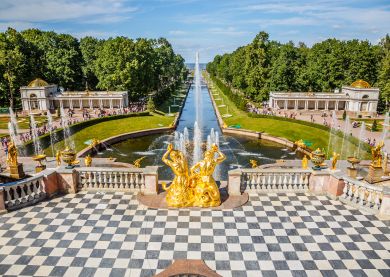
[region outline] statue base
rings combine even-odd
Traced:
[[[39,165],[35,167],[35,172],[38,173],[46,169],[46,165]]]
[[[384,175],[383,168],[380,166],[375,166],[371,164],[369,167],[368,175],[366,176],[365,180],[370,183],[373,183],[378,182],[382,180],[382,176]]]
[[[357,168],[353,167],[347,167],[347,175],[352,178],[356,178],[357,176]]]
[[[26,176],[25,175],[23,168],[23,165],[20,163],[19,162],[16,166],[12,165],[9,166],[10,174],[10,176],[11,178],[20,179]]]

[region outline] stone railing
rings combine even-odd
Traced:
[[[117,191],[115,190],[124,191],[128,191],[141,192],[145,194],[157,194],[158,176],[157,171],[157,167],[153,166],[142,168],[109,168],[91,167],[79,168],[77,169],[78,175],[77,190],[96,190]]]
[[[253,169],[238,169],[229,171],[228,184],[228,190],[230,195],[237,195],[243,192],[257,192],[280,191],[307,191],[309,188],[309,181],[311,170],[296,169],[266,169],[257,168]]]
[[[5,184],[0,188],[3,194],[3,201],[4,205],[7,210],[15,210],[38,202],[43,200],[47,197],[45,186],[43,180],[45,177],[44,173],[27,179]]]
[[[343,194],[338,198],[343,202],[353,205],[368,211],[376,213],[380,210],[382,202],[384,195],[384,187],[376,185],[369,184],[365,182],[359,181],[345,176],[344,179],[345,186],[344,184]]]

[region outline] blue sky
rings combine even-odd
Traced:
[[[281,1],[240,0],[93,0],[0,0],[0,30],[4,30],[9,26],[21,30],[28,28],[37,28],[59,32],[69,33],[77,37],[89,35],[104,38],[121,35],[133,38],[142,37],[154,38],[167,37],[177,52],[183,55],[187,62],[193,62],[195,58],[195,51],[199,51],[201,62],[208,62],[217,54],[229,52],[252,41],[253,37],[261,30],[268,31],[271,39],[283,42],[291,40],[295,42],[302,41],[309,45],[330,37],[342,39],[367,39],[375,44],[390,31],[390,1],[359,1],[355,0],[333,1],[314,1],[307,0],[297,1],[279,0]]]

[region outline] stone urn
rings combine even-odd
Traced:
[[[325,153],[324,153],[319,149],[321,148],[317,148],[315,151],[311,152],[311,156],[310,154],[311,160],[315,166],[312,168],[315,170],[320,170],[322,168],[321,166],[325,160]]]
[[[68,147],[66,147],[61,153],[61,158],[63,162],[67,164],[66,168],[68,168],[69,169],[74,167],[74,164],[76,156],[76,152],[71,149]]]
[[[352,178],[356,178],[357,176],[357,168],[354,166],[360,163],[360,160],[358,158],[354,157],[350,156],[352,157],[347,157],[347,161],[352,165],[349,167],[347,167],[347,175]]]

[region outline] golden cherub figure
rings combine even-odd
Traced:
[[[89,155],[87,155],[84,160],[85,165],[86,167],[90,167],[92,164],[92,157]]]
[[[375,167],[381,167],[382,165],[382,156],[381,151],[384,145],[384,143],[382,140],[378,145],[371,148],[372,160],[372,161],[371,165]]]
[[[256,168],[258,165],[258,164],[256,160],[251,159],[250,162],[252,168]]]
[[[307,169],[308,167],[308,160],[307,155],[305,155],[302,160],[302,169]]]
[[[55,158],[56,158],[57,167],[58,166],[62,165],[61,164],[61,151],[57,150]]]
[[[9,166],[17,166],[18,164],[18,155],[16,146],[14,142],[12,141],[9,142],[8,147],[7,162]]]
[[[332,168],[330,169],[335,170],[336,170],[336,165],[338,160],[340,156],[341,155],[335,152],[333,152],[332,164]]]

